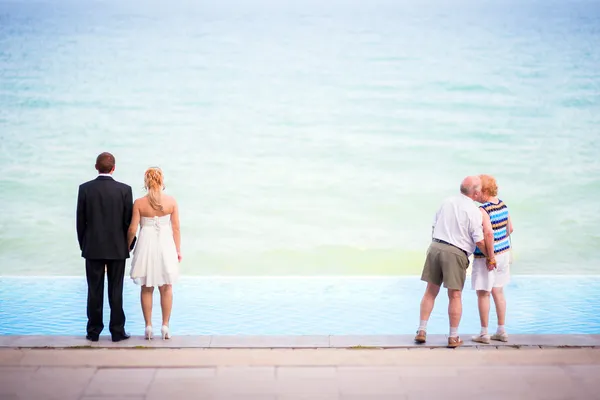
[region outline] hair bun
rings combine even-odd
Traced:
[[[164,177],[161,169],[157,167],[152,167],[147,169],[144,175],[144,180],[145,188],[148,192],[148,197],[150,204],[154,209],[162,211],[163,207],[161,203],[161,192],[164,187]]]

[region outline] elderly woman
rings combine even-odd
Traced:
[[[504,342],[508,341],[508,335],[505,330],[506,303],[503,288],[510,281],[511,246],[510,235],[513,231],[513,228],[507,205],[497,197],[498,187],[494,177],[487,175],[480,175],[482,183],[481,205],[480,209],[482,214],[484,235],[488,237],[486,241],[487,253],[491,255],[486,259],[478,247],[474,253],[474,260],[471,280],[473,289],[477,291],[481,328],[480,335],[473,337],[473,341],[481,343],[490,343],[492,339]],[[488,332],[488,327],[490,304],[490,292],[493,298],[498,319],[498,327],[496,333],[490,336]]]

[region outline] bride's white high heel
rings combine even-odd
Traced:
[[[169,330],[169,327],[165,325],[164,324],[161,328],[161,333],[163,341],[164,340],[170,339],[171,337]]]
[[[148,341],[152,340],[153,335],[152,326],[146,326],[145,331],[145,339],[149,340]]]

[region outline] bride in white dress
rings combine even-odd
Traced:
[[[158,168],[150,168],[145,172],[144,181],[147,195],[134,201],[132,218],[128,233],[128,241],[130,249],[137,232],[138,224],[140,229],[137,241],[134,248],[130,275],[136,284],[141,285],[141,304],[146,327],[145,332],[145,338],[151,340],[153,335],[152,326],[152,307],[154,286],[158,287],[160,292],[162,315],[161,335],[163,339],[170,339],[169,323],[173,300],[172,285],[177,281],[179,273],[179,264],[181,260],[180,243],[180,230],[178,206],[174,198],[163,193],[164,187],[164,179],[162,171]]]

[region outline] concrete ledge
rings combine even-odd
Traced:
[[[110,340],[110,336],[101,336],[99,342],[90,342],[83,336],[37,336],[33,335],[13,336],[0,336],[0,348],[77,348],[81,347],[90,348],[219,348],[223,349],[244,348],[270,349],[321,348],[404,348],[408,349],[419,348],[441,348],[447,345],[447,335],[428,335],[427,344],[420,345],[414,344],[413,335],[391,335],[339,336],[335,335],[277,336],[247,336],[243,335],[235,336],[175,336],[169,340],[162,340],[159,336],[150,341],[144,340],[143,336],[134,336],[130,339],[122,342],[114,343]],[[499,342],[493,342],[488,345],[471,342],[471,335],[465,334],[461,336],[464,341],[462,348],[501,348],[540,347],[550,348],[569,347],[600,347],[600,335],[511,335],[507,343]]]

